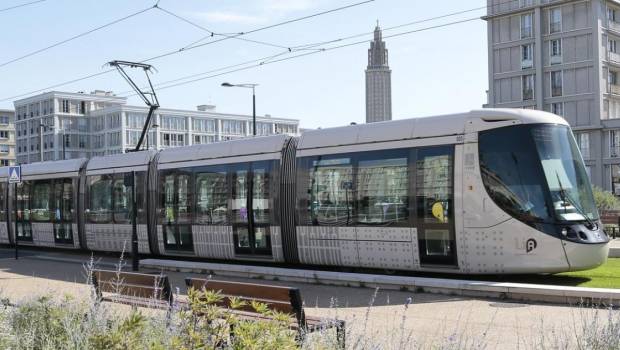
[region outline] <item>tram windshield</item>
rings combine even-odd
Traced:
[[[525,222],[584,221],[598,220],[598,214],[594,201],[590,183],[583,161],[569,127],[558,125],[523,125],[496,129],[481,132],[479,137],[480,157],[480,164],[483,181],[488,193],[499,206],[518,219]]]

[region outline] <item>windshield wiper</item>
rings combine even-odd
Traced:
[[[572,205],[578,213],[584,217],[585,221],[587,221],[589,228],[594,229],[598,226],[586,215],[584,211],[570,195],[565,191],[563,187],[557,171],[555,171],[558,182],[560,189],[560,194],[564,203],[565,214],[567,211],[565,203],[567,202]]]

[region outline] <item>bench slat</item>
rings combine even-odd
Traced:
[[[262,299],[266,299],[276,301],[290,302],[290,289],[292,288],[277,286],[270,286],[250,283],[232,282],[215,280],[195,279],[188,279],[192,282],[187,286],[199,290],[205,288],[212,291],[222,291],[223,294],[234,296],[242,296],[247,298]]]

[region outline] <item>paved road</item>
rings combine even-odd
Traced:
[[[371,289],[328,286],[286,282],[268,281],[265,283],[292,285],[300,288],[305,302],[308,314],[320,316],[337,316],[345,319],[352,328],[348,332],[347,341],[349,345],[363,333],[372,340],[398,345],[402,333],[410,333],[417,344],[429,344],[435,339],[443,339],[445,343],[454,340],[457,344],[454,348],[464,348],[459,342],[480,342],[485,344],[487,349],[518,349],[530,348],[539,343],[543,336],[552,332],[572,334],[575,330],[571,324],[579,324],[584,316],[606,318],[605,312],[597,316],[592,316],[593,310],[562,306],[507,303],[491,300],[394,291],[375,291]],[[66,294],[84,295],[90,290],[84,283],[86,277],[84,266],[90,259],[90,255],[22,250],[20,260],[14,261],[12,250],[0,249],[0,295],[16,301],[43,294],[59,296]],[[169,272],[169,277],[173,286],[178,287],[181,294],[185,293],[183,279],[193,274]],[[113,257],[94,257],[100,267],[111,268],[117,260]],[[413,303],[405,308],[408,298]]]

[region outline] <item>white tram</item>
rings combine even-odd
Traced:
[[[12,186],[7,186],[6,171],[0,170],[0,243],[13,243],[14,207],[16,203],[19,244],[108,251],[130,250],[133,175],[135,171],[140,253],[198,259],[242,260],[292,264],[374,268],[383,270],[434,271],[469,274],[546,273],[588,269],[606,261],[609,240],[601,226],[583,161],[567,123],[556,115],[532,110],[484,109],[461,114],[402,120],[309,131],[297,138],[281,135],[94,158],[23,165],[24,181],[17,189],[17,199]]]

